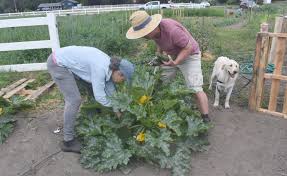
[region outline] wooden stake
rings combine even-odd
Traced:
[[[257,33],[256,46],[255,55],[255,59],[253,65],[253,70],[252,83],[251,88],[249,92],[249,109],[254,111],[255,109],[256,111],[256,97],[255,95],[257,87],[256,89],[256,87],[258,74],[259,62],[260,64],[261,51],[262,39],[262,35],[258,34]]]
[[[256,87],[256,91],[255,95],[256,99],[256,109],[260,108],[261,106],[262,101],[263,97],[264,87],[264,80],[265,68],[267,63],[269,47],[269,39],[271,39],[267,36],[264,36],[262,40],[262,44],[261,49],[262,57],[261,55],[258,71],[258,75]]]
[[[274,33],[286,33],[287,31],[287,18],[285,17],[276,17],[275,24]],[[273,38],[272,40],[272,44],[270,54],[268,61],[268,63],[274,63],[275,59],[274,57],[275,55],[277,46],[281,46],[278,44],[278,40],[277,38]]]
[[[282,66],[284,61],[285,51],[286,46],[285,48],[286,39],[284,38],[278,38],[276,51],[274,59],[275,58],[274,62],[275,66],[275,70],[274,70],[273,74],[277,75],[281,75],[282,73]],[[279,93],[280,87],[280,80],[276,79],[273,79],[272,81],[270,97],[269,102],[268,110],[272,111],[276,111],[277,103],[277,97]]]

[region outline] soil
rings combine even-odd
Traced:
[[[211,116],[214,126],[210,131],[209,137],[210,145],[206,152],[198,153],[193,153],[193,159],[191,163],[192,169],[190,175],[197,176],[287,176],[287,120],[259,113],[253,113],[232,104],[230,110],[211,108]],[[66,153],[60,152],[59,143],[62,139],[62,133],[54,134],[53,131],[62,124],[62,108],[53,110],[19,115],[16,128],[15,130],[4,144],[0,145],[0,166],[1,176],[21,176],[25,175],[44,176],[121,176],[126,174],[119,170],[107,173],[97,173],[93,171],[85,169],[79,164],[79,154]],[[127,176],[166,176],[171,175],[170,170],[159,169],[155,166],[139,163],[133,165],[132,170]]]

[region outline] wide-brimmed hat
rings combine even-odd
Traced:
[[[127,31],[126,36],[129,39],[137,39],[145,36],[151,32],[159,25],[162,18],[163,17],[159,14],[156,14],[151,16],[145,11],[136,11],[131,15],[129,20],[132,25],[132,27]]]

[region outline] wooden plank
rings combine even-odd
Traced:
[[[32,41],[20,42],[4,43],[0,43],[0,51],[9,51],[22,50],[35,49],[52,48],[53,44],[51,40],[43,40],[39,41]]]
[[[282,73],[282,66],[284,61],[285,51],[286,45],[285,47],[286,39],[284,38],[280,38],[282,37],[278,38],[276,50],[275,55],[275,61],[274,59],[275,68],[273,73],[276,75],[281,75]],[[275,111],[277,107],[277,98],[279,93],[280,87],[280,80],[276,79],[273,79],[272,81],[271,88],[268,110],[273,111]]]
[[[281,117],[285,119],[287,119],[287,115],[279,112],[270,111],[266,109],[260,108],[259,107],[258,111],[261,112],[269,114],[274,116]]]
[[[47,17],[36,17],[34,18],[28,18],[14,19],[0,20],[0,28],[19,27],[30,26],[47,25],[48,25],[47,21]]]
[[[283,106],[283,112],[282,110],[283,114],[287,115],[287,85],[285,89],[285,94]]]
[[[19,72],[36,71],[47,70],[47,64],[45,63],[34,63],[32,64],[22,64],[10,65],[6,65],[0,66],[0,72]]]
[[[255,59],[253,65],[253,71],[252,82],[251,87],[249,93],[249,109],[252,110],[256,110],[256,86],[258,74],[258,70],[260,61],[261,53],[261,47],[263,38],[262,35],[257,34],[256,44],[255,55]]]
[[[278,37],[287,38],[287,33],[270,33],[262,32],[258,32],[259,35],[263,37],[265,36],[274,37]]]
[[[14,95],[15,94],[19,92],[19,91],[27,86],[27,84],[34,81],[34,79],[30,79],[28,80],[19,86],[15,88],[9,92],[5,93],[7,94],[3,96],[3,98],[8,99]]]
[[[262,101],[263,97],[264,87],[264,79],[265,69],[268,59],[269,43],[270,39],[268,36],[264,36],[262,41],[262,45],[260,53],[261,52],[262,54],[260,60],[257,76],[256,89],[255,95],[256,101],[256,109],[260,108],[261,106]]]
[[[274,33],[286,33],[287,31],[287,18],[282,16],[280,17],[276,17],[274,31]],[[276,37],[275,36],[272,40],[272,44],[271,48],[270,55],[268,63],[274,63],[275,57],[276,49],[278,45],[277,42],[278,42],[278,38]]]
[[[36,91],[32,94],[26,97],[25,100],[33,100],[33,101],[37,99],[40,95],[46,91],[52,86],[54,85],[54,82],[52,81],[50,82],[45,85],[41,87]]]
[[[27,80],[28,79],[25,78],[21,79],[6,87],[1,89],[0,92],[0,96],[1,96],[10,91]]]
[[[275,79],[287,81],[287,76],[283,75],[279,75],[275,74],[266,73],[264,76],[265,79]]]

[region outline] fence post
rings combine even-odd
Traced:
[[[260,58],[259,65],[257,73],[256,91],[255,93],[256,99],[256,109],[259,109],[261,106],[262,101],[264,93],[264,79],[265,69],[268,59],[270,38],[269,38],[268,34],[264,33],[261,33],[263,36],[261,48],[261,51],[260,51],[262,54]]]
[[[48,20],[48,24],[50,39],[52,43],[52,51],[53,51],[58,48],[60,48],[60,44],[59,39],[57,26],[56,17],[54,13],[49,13],[47,14]]]
[[[286,38],[279,37],[277,40],[277,46],[275,50],[275,58],[274,62],[275,66],[275,69],[273,73],[275,75],[281,75],[282,71],[283,62],[284,62],[285,51],[286,45],[285,47],[286,39]],[[268,110],[273,111],[275,111],[277,106],[277,98],[279,93],[280,87],[280,80],[276,79],[273,79],[272,81],[270,97],[269,103]]]
[[[285,17],[280,16],[282,17],[276,17],[275,25],[274,29],[274,33],[286,33],[287,31],[287,19],[286,15]],[[278,45],[277,46],[278,38],[277,39],[276,37],[272,39],[272,42],[270,54],[268,61],[268,63],[274,63],[275,58],[272,56],[275,56],[276,49]]]
[[[257,36],[256,42],[255,59],[253,63],[253,70],[252,83],[251,88],[249,94],[249,109],[252,110],[256,110],[257,108],[257,102],[258,96],[259,94],[263,93],[258,89],[262,89],[262,85],[258,83],[260,83],[261,80],[263,83],[262,76],[259,79],[259,75],[262,75],[262,68],[259,68],[265,65],[262,65],[263,61],[262,62],[262,57],[264,57],[263,51],[264,53],[264,48],[269,48],[267,47],[266,46],[266,36],[267,35],[263,36],[264,33],[258,33]],[[260,99],[261,99],[261,95],[260,95]],[[263,73],[264,74],[265,70]]]

